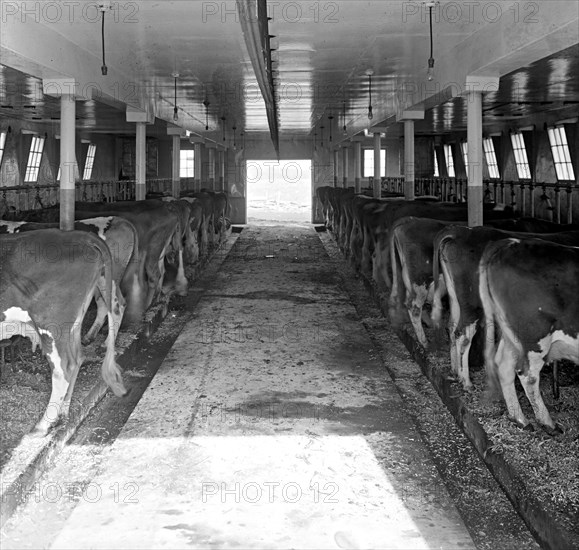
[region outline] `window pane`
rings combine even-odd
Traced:
[[[1,133],[0,134],[0,164],[1,166],[6,139],[6,134],[7,133],[3,132]]]
[[[558,181],[559,180],[566,181],[574,180],[575,178],[569,150],[564,126],[560,126],[560,127],[548,128],[548,133]]]
[[[42,137],[34,136],[32,139],[24,181],[34,183],[37,181],[38,177],[44,143],[44,138]]]
[[[364,149],[363,169],[363,177],[374,177],[374,149]],[[385,177],[386,150],[381,148],[380,157],[380,171],[381,177]]]
[[[96,144],[89,144],[85,165],[83,176],[83,180],[90,180],[92,172],[96,150]]]
[[[180,152],[180,177],[186,178],[190,178],[194,177],[194,149],[181,149]]]

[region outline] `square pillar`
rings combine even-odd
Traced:
[[[76,168],[75,135],[76,103],[76,82],[72,79],[44,79],[43,84],[43,92],[47,95],[60,98],[60,166],[61,170],[60,187],[60,229],[64,231],[74,230],[75,214],[75,176]]]
[[[468,171],[467,197],[468,205],[468,227],[474,227],[483,225],[483,139],[482,116],[482,93],[498,90],[499,82],[499,77],[469,75],[466,80],[467,114]]]
[[[355,193],[361,193],[361,186],[362,164],[362,144],[359,140],[354,143],[355,170]]]
[[[373,190],[373,198],[381,198],[381,164],[380,160],[381,146],[381,132],[376,132],[373,134],[374,138],[374,167]]]
[[[349,151],[348,148],[348,144],[344,144],[342,151],[342,165],[343,187],[346,188],[348,187],[348,172],[349,168],[348,161],[349,161],[348,156]]]

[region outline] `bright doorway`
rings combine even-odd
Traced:
[[[271,161],[249,160],[247,164],[247,214],[248,224],[253,221],[294,222],[302,223],[311,221],[312,197],[311,166],[311,160]]]

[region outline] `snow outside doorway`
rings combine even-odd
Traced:
[[[269,221],[309,223],[311,219],[311,211],[312,205],[311,160],[271,161],[248,160],[247,165],[247,213],[248,223],[259,221]]]

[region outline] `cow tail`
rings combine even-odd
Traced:
[[[141,319],[145,309],[146,296],[143,290],[146,286],[146,281],[141,267],[140,260],[139,235],[137,230],[132,222],[129,222],[131,227],[133,235],[133,250],[129,261],[130,271],[132,278],[128,283],[130,286],[128,290],[128,298],[127,302],[129,305],[125,314],[131,323],[136,322]]]
[[[436,329],[440,329],[442,320],[442,306],[443,288],[439,282],[441,270],[440,269],[440,256],[443,245],[450,237],[446,236],[441,239],[435,239],[433,251],[433,259],[432,263],[433,273],[434,291],[432,309],[431,318]]]
[[[103,298],[107,307],[108,331],[106,346],[106,353],[101,368],[101,374],[104,381],[111,389],[116,396],[124,396],[127,392],[123,383],[121,370],[115,359],[115,330],[112,312],[112,291],[113,287],[112,272],[112,260],[110,251],[105,243],[100,240],[98,249],[101,255],[103,261],[105,273],[105,286]]]
[[[484,330],[485,334],[484,347],[484,358],[488,396],[492,396],[500,394],[500,384],[498,374],[498,368],[495,361],[496,352],[495,337],[497,318],[495,310],[495,304],[490,290],[489,283],[488,269],[493,257],[497,251],[497,242],[488,243],[484,251],[479,264],[479,292],[484,312]]]

